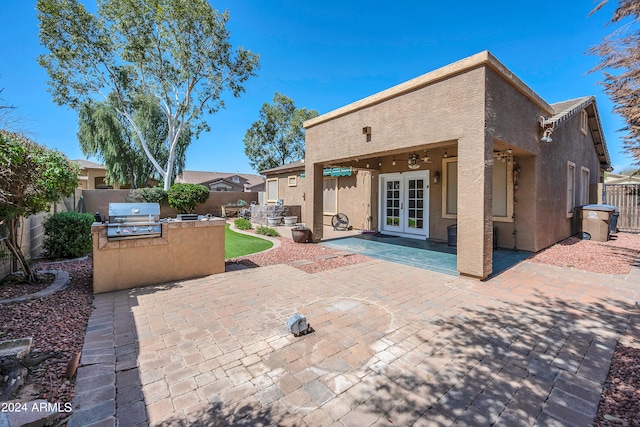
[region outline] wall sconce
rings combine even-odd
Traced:
[[[547,122],[547,119],[540,115],[538,120],[540,125],[543,130],[543,134],[541,138],[541,142],[550,143],[552,142],[551,134],[553,133],[554,129],[554,122]]]
[[[436,171],[433,176],[433,182],[434,184],[438,184],[440,179],[440,175],[439,171]]]
[[[444,151],[443,158],[447,158],[448,156],[447,150],[445,149]]]
[[[395,166],[396,164],[395,155],[393,158],[392,165]]]

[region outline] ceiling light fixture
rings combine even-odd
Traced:
[[[411,154],[410,153],[408,160],[408,168],[414,170],[420,168],[420,164],[417,163],[419,159],[419,157],[415,152]]]

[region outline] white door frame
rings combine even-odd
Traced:
[[[419,239],[425,239],[429,237],[429,184],[430,170],[424,170],[420,171],[414,171],[397,173],[379,174],[379,217],[378,231],[386,234]],[[409,218],[409,197],[408,180],[419,178],[424,179],[423,210],[423,229],[418,229],[412,228],[408,226]],[[397,226],[389,225],[386,224],[386,196],[386,182],[390,180],[395,180],[400,182],[398,190],[400,209],[399,222]]]

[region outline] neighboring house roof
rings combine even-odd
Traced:
[[[305,167],[304,160],[300,160],[293,162],[280,166],[271,169],[260,171],[260,175],[270,175],[283,173],[290,172],[304,171]]]
[[[247,187],[254,187],[263,184],[264,180],[261,175],[221,172],[195,171],[185,170],[182,174],[176,177],[175,182],[180,183],[189,183],[206,185],[214,181],[224,179],[233,184],[233,176],[238,176],[240,181],[239,183],[234,183],[236,185],[240,184],[242,186],[246,184]]]
[[[77,159],[73,160],[69,160],[79,165],[81,169],[106,169],[104,165],[93,162],[88,160],[82,159]]]
[[[640,175],[635,175],[633,176],[617,174],[610,173],[605,176],[604,183],[607,184],[640,184]]]
[[[222,184],[227,187],[234,189],[237,191],[244,191],[246,180],[242,180],[241,182],[234,182],[230,179],[226,178],[218,178],[220,179],[215,179],[211,181],[199,184],[207,186],[211,188]]]

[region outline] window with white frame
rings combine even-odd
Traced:
[[[338,209],[337,204],[337,177],[332,177],[328,178],[324,178],[323,183],[323,213],[326,214],[333,215],[337,214]]]
[[[510,156],[503,156],[499,158],[494,157],[492,184],[492,217],[493,221],[502,222],[513,222],[513,181],[509,178],[513,176],[513,158]],[[443,175],[442,210],[442,218],[457,218],[458,176],[458,163],[456,158],[450,158],[448,159],[443,159]]]
[[[569,218],[573,217],[573,213],[575,205],[575,164],[567,160],[566,177],[566,217]]]
[[[580,175],[580,192],[579,205],[584,205],[589,204],[589,192],[590,170],[582,165]]]
[[[267,202],[276,202],[278,199],[278,180],[277,178],[273,178],[271,179],[267,179],[266,182],[266,192]]]

